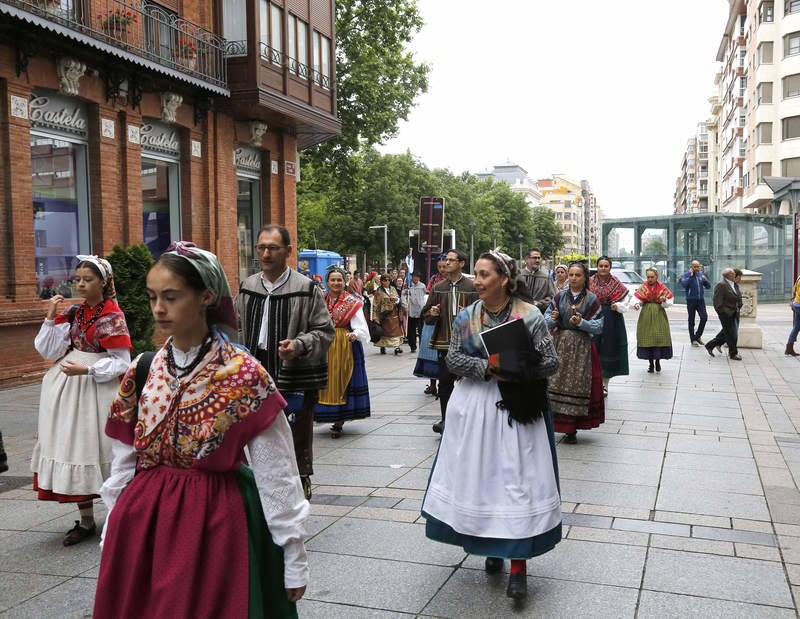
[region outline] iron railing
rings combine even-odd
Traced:
[[[224,38],[154,4],[140,0],[4,0],[9,3],[65,27],[144,58],[168,68],[183,72],[223,88],[227,88],[226,43]]]
[[[309,80],[325,89],[330,89],[330,81],[329,77],[307,65],[271,47],[264,42],[260,42],[260,54],[261,58],[286,69],[304,79]],[[240,42],[244,43],[246,49],[246,42]]]

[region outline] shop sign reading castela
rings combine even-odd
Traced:
[[[234,163],[237,169],[245,171],[256,172],[260,172],[261,168],[261,152],[258,150],[249,146],[243,145],[239,145],[234,151]]]
[[[171,155],[176,157],[180,157],[180,142],[176,130],[172,127],[163,123],[155,121],[147,121],[141,128],[141,145],[143,150],[158,153]]]
[[[34,96],[29,103],[29,115],[32,127],[44,129],[83,138],[87,138],[88,119],[85,107],[81,102],[65,97],[54,95]]]

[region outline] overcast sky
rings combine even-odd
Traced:
[[[662,3],[639,0],[554,0],[483,0],[417,0],[426,24],[413,43],[416,58],[432,65],[429,91],[420,97],[407,122],[402,122],[398,136],[380,149],[384,152],[399,153],[409,149],[429,167],[448,167],[453,173],[482,171],[509,160],[523,166],[533,178],[541,178],[556,173],[589,180],[607,217],[671,213],[674,188],[685,146],[696,125],[710,116],[709,99],[717,66],[715,58],[728,14],[728,0],[674,0]]]

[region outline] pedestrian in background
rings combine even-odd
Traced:
[[[722,273],[723,279],[715,285],[713,296],[713,303],[722,327],[720,331],[705,347],[710,356],[714,357],[713,348],[727,342],[729,358],[733,360],[741,360],[738,351],[735,319],[738,312],[739,301],[734,280],[735,274],[733,268],[725,268]]]
[[[648,373],[661,372],[661,360],[671,359],[673,354],[669,322],[665,309],[673,304],[673,294],[663,283],[658,280],[659,275],[657,270],[652,267],[646,270],[647,281],[636,291],[634,309],[641,310],[637,324],[637,358],[649,361]]]
[[[438,256],[436,266],[438,271],[431,276],[427,284],[427,289],[429,293],[433,291],[433,286],[447,278],[447,253],[443,253]]]
[[[402,346],[403,335],[400,311],[400,297],[392,283],[388,274],[382,274],[380,278],[380,285],[375,292],[373,298],[373,312],[383,331],[383,335],[374,345],[380,349],[380,354],[386,354],[386,347],[394,347],[394,355],[402,354]]]
[[[304,499],[294,455],[290,428],[283,410],[286,403],[265,369],[255,358],[230,342],[237,323],[226,275],[215,255],[180,240],[167,248],[147,273],[147,291],[155,320],[168,340],[152,358],[137,358],[127,370],[107,418],[104,431],[113,441],[112,473],[100,491],[108,508],[94,610],[96,618],[187,617],[296,617],[295,602],[303,596],[308,580],[308,562],[303,542],[304,526],[310,507]],[[249,451],[252,469],[243,465],[245,445]],[[309,281],[293,271],[307,286]]]
[[[327,387],[319,392],[318,402],[315,407],[314,416],[316,422],[333,422],[330,431],[333,439],[341,436],[344,422],[369,417],[371,410],[363,346],[369,342],[369,331],[362,309],[362,301],[344,290],[343,270],[333,265],[326,271],[326,284],[329,291],[323,296],[335,330],[334,339],[328,351],[328,363],[329,373]]]
[[[794,345],[800,332],[800,276],[795,283],[792,292],[792,301],[790,307],[792,308],[793,316],[793,326],[788,339],[785,352],[786,355],[796,356],[800,355],[800,353],[794,351]]]
[[[528,251],[525,259],[526,267],[522,269],[522,275],[537,308],[543,313],[546,311],[556,291],[554,281],[546,269],[541,268],[541,251],[537,248],[533,248]]]
[[[421,274],[417,272],[412,273],[411,284],[402,292],[402,303],[407,312],[407,339],[412,353],[417,351],[417,341],[420,334],[421,322],[421,314],[428,296],[426,288],[421,282]]]
[[[79,255],[75,272],[76,290],[85,301],[57,315],[57,305],[65,299],[60,294],[49,299],[47,315],[34,342],[35,349],[46,359],[58,360],[43,377],[38,418],[38,439],[31,458],[31,470],[34,474],[33,485],[39,500],[57,501],[61,503],[76,503],[81,516],[67,533],[62,541],[65,546],[75,545],[96,533],[93,508],[93,502],[111,471],[112,454],[111,441],[103,432],[108,411],[119,388],[119,377],[124,374],[130,362],[131,341],[123,312],[116,303],[112,267],[107,260],[92,255]]]
[[[361,272],[357,270],[353,272],[353,276],[347,286],[347,291],[351,294],[361,297],[363,294],[363,289],[364,283],[361,278]]]
[[[607,395],[609,382],[614,376],[621,376],[628,375],[629,371],[626,328],[623,314],[626,310],[631,297],[623,283],[611,273],[612,261],[606,256],[602,256],[597,261],[597,272],[590,280],[590,291],[596,295],[601,305],[601,310],[603,318],[603,330],[594,340],[601,361],[603,377],[604,395]]]
[[[566,434],[565,442],[571,444],[577,443],[577,429],[587,430],[598,427],[605,421],[602,373],[602,367],[596,346],[591,339],[603,331],[603,318],[600,303],[596,295],[589,290],[589,276],[587,266],[580,262],[570,264],[568,272],[569,289],[557,292],[545,314],[545,321],[549,329],[555,330],[554,341],[560,363],[557,373],[549,379],[549,388],[555,431]]]
[[[564,264],[558,264],[554,270],[554,283],[556,291],[565,290],[569,289],[569,284],[567,280],[567,273],[568,267]]]
[[[691,264],[690,270],[683,274],[679,281],[680,284],[685,291],[688,316],[688,326],[691,345],[699,346],[705,343],[701,340],[707,320],[707,312],[704,297],[704,290],[712,287],[704,272],[702,264],[695,259]],[[695,318],[696,314],[700,319],[698,328],[695,332]]]

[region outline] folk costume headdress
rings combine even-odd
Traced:
[[[76,257],[79,263],[88,262],[96,267],[104,284],[104,298],[113,299],[116,295],[113,278],[113,271],[110,263],[106,260],[95,255],[77,255]]]

